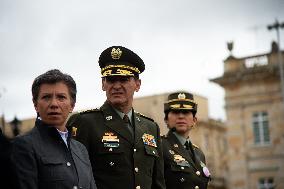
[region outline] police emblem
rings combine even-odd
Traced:
[[[111,52],[111,55],[112,59],[116,59],[114,60],[120,59],[121,55],[122,55],[122,51],[118,48],[117,49],[113,48]]]
[[[180,99],[186,99],[186,95],[183,93],[179,93],[178,98],[178,99],[182,100]]]
[[[149,134],[144,133],[142,137],[143,143],[146,145],[154,147],[157,147],[156,141],[154,136]]]

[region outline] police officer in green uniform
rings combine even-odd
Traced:
[[[136,54],[127,48],[120,46],[112,46],[103,51],[99,58],[99,65],[101,69],[102,79],[102,90],[106,92],[107,101],[98,109],[93,109],[78,113],[71,116],[68,122],[69,128],[72,128],[73,136],[79,141],[85,145],[88,150],[95,180],[98,189],[161,189],[165,188],[163,160],[159,127],[153,120],[135,111],[132,106],[134,93],[139,91],[141,83],[138,75],[143,72],[145,68],[143,60]]]
[[[176,92],[178,93],[173,93],[168,96],[168,101],[164,105],[165,121],[169,129],[167,135],[162,137],[162,141],[164,158],[165,180],[167,189],[206,189],[208,183],[210,179],[210,172],[206,166],[205,157],[203,153],[199,147],[191,143],[189,136],[190,131],[195,125],[197,121],[197,117],[195,116],[197,111],[197,103],[195,102],[192,94],[185,92]]]

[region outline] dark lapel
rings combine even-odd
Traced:
[[[172,148],[176,153],[182,156],[196,169],[197,169],[197,168],[194,162],[190,156],[189,152],[187,152],[187,151],[184,147],[179,141],[177,137],[171,132],[173,131],[169,131],[167,135],[168,139],[168,141],[169,141]]]
[[[130,132],[125,124],[118,114],[117,114],[113,108],[109,103],[105,102],[101,108],[99,108],[103,111],[104,119],[105,119],[104,121],[105,125],[113,130],[118,134],[125,139],[130,143],[133,144],[133,138]]]
[[[137,113],[133,112],[134,121],[135,127],[135,144],[137,144],[141,139],[142,141],[141,137],[142,139],[143,134],[147,132],[147,127],[144,126],[141,118]]]

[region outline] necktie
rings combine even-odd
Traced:
[[[195,157],[194,152],[191,141],[189,141],[187,140],[184,145],[185,145],[186,150],[188,151],[193,161],[195,162]]]
[[[123,118],[123,120],[125,124],[131,133],[133,137],[134,134],[133,127],[132,128],[131,123],[128,116],[125,114]]]

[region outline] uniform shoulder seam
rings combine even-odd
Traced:
[[[83,114],[95,112],[100,112],[101,110],[97,108],[93,108],[95,109],[90,109],[86,110],[78,111],[79,114]]]
[[[151,118],[139,112],[135,111],[135,113],[139,115],[139,116],[147,119],[153,122],[155,121]]]

